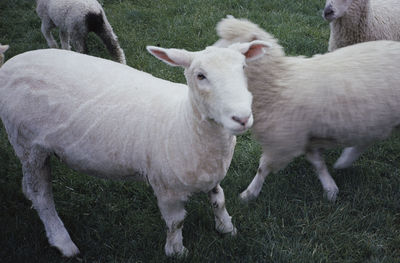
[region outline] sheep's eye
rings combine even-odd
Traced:
[[[201,73],[200,72],[197,76],[197,79],[200,80],[206,79],[206,77]]]

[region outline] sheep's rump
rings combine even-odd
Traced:
[[[11,59],[0,69],[0,115],[18,156],[22,155],[24,150],[36,147],[53,152],[73,168],[85,166],[85,173],[113,177],[113,175],[130,176],[146,164],[146,152],[154,150],[145,144],[148,137],[163,139],[161,134],[154,133],[168,128],[168,119],[172,117],[169,113],[179,105],[179,101],[186,95],[187,89],[185,85],[176,84],[156,78],[148,74],[118,63],[69,51],[51,49],[27,52]],[[134,148],[140,153],[134,157],[130,154]],[[124,164],[135,163],[135,169]]]
[[[85,15],[85,21],[88,32],[94,32],[98,34],[103,32],[105,30],[104,28],[105,26],[103,16],[101,13],[96,13],[90,12]]]
[[[86,24],[88,14],[102,15],[102,8],[100,4],[96,1],[86,0],[87,1],[65,0],[51,0],[53,1],[39,0],[38,3],[37,11],[40,18],[50,17],[52,21],[56,26],[61,28],[65,30],[75,25],[80,26]]]
[[[376,140],[386,138],[394,128],[400,124],[400,77],[398,73],[400,66],[400,43],[391,41],[377,41],[363,43],[341,49],[334,52],[315,56],[311,58],[283,58],[285,69],[281,73],[281,78],[274,84],[283,85],[279,92],[279,98],[271,102],[271,95],[268,91],[273,86],[266,86],[261,82],[263,67],[271,67],[267,58],[260,64],[249,65],[252,69],[248,71],[249,87],[255,98],[253,102],[253,111],[255,118],[253,130],[257,138],[265,145],[274,145],[289,138],[297,143],[306,144],[306,140],[330,142],[334,145],[351,146],[361,144],[368,144]],[[269,136],[264,136],[267,130]]]

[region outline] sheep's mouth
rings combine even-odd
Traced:
[[[323,18],[329,22],[330,22],[336,18],[334,10],[333,10],[330,8],[325,8],[323,12]]]
[[[332,14],[324,15],[324,19],[329,22],[333,21],[336,17],[335,16],[333,12]]]
[[[230,132],[234,135],[238,135],[242,134],[248,130],[250,128],[247,126],[242,126],[242,127],[231,129],[230,128]]]

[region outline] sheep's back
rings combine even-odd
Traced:
[[[400,125],[400,76],[398,72],[400,65],[400,43],[389,41],[377,41],[363,43],[341,49],[334,52],[304,60],[304,63],[300,63],[296,69],[296,77],[292,84],[294,88],[286,92],[294,92],[290,95],[294,105],[302,105],[304,109],[295,114],[302,114],[308,116],[311,133],[310,137],[333,139],[337,143],[347,145],[357,144],[356,137],[362,142],[372,141],[386,137],[394,127]]]
[[[109,165],[107,161],[129,162],[132,157],[132,149],[143,150],[150,139],[163,141],[165,134],[158,132],[166,129],[171,121],[177,118],[179,103],[187,96],[187,87],[157,78],[119,63],[63,50],[52,49],[28,52],[11,59],[0,69],[0,115],[5,125],[12,144],[18,144],[24,148],[36,145],[54,152],[67,162],[75,164],[70,166],[82,166],[79,162],[88,162],[87,155],[105,162],[95,161],[96,165],[105,165],[103,170],[106,174],[108,169],[115,169],[115,165]],[[143,151],[139,161],[145,162],[146,151]]]
[[[64,29],[65,30],[69,28],[70,29],[76,24],[81,26],[85,24],[85,16],[89,13],[101,14],[102,8],[100,4],[95,0],[83,0],[79,1],[73,0],[44,0],[43,3],[38,3],[38,13],[40,17],[46,16],[50,17],[54,24]]]

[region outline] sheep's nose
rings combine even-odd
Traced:
[[[238,123],[243,126],[245,126],[250,118],[250,116],[243,118],[241,118],[236,116],[232,116],[232,120],[236,121]]]
[[[323,17],[327,20],[329,21],[333,19],[334,14],[334,10],[333,10],[331,5],[329,5],[325,7]]]

